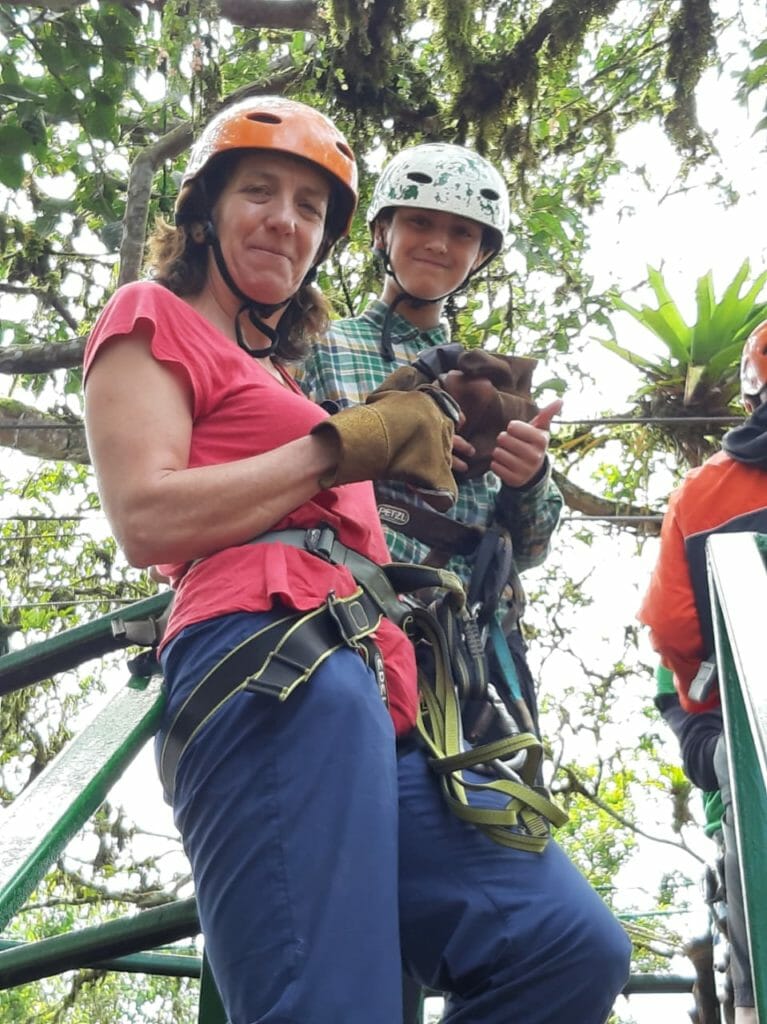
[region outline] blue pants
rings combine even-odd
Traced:
[[[422,751],[414,746],[397,752],[391,722],[371,673],[357,654],[345,648],[331,656],[285,703],[245,692],[227,702],[196,736],[179,764],[173,810],[193,871],[206,951],[231,1024],[401,1024],[401,966],[420,983],[448,993],[445,1021],[454,1024],[602,1024],[628,977],[630,941],[602,901],[552,840],[542,855],[503,848],[449,813]],[[187,629],[164,653],[170,719],[180,700],[212,665],[271,616],[237,614]]]

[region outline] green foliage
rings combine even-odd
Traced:
[[[576,793],[566,804],[569,817],[568,824],[557,832],[557,838],[570,856],[596,887],[608,894],[612,891],[614,878],[622,864],[635,846],[637,840],[630,832],[617,829],[615,819],[609,811],[616,810],[624,817],[633,812],[630,790],[626,784],[628,780],[617,774],[599,786],[600,800],[604,806],[597,806],[589,799]],[[593,768],[583,773],[596,790],[596,774]]]
[[[751,50],[748,62],[744,70],[738,75],[739,81],[738,95],[742,102],[747,102],[753,94],[765,89],[767,85],[767,40],[763,40]],[[762,132],[767,131],[767,115],[757,124],[756,130]],[[767,114],[767,98],[765,98],[764,109]]]
[[[647,488],[649,472],[648,468],[654,449],[652,437],[647,431],[628,430],[623,433],[624,443],[622,447],[620,465],[605,462],[601,462],[593,473],[593,478],[599,485],[598,490],[609,500],[629,506],[635,502],[638,494],[642,494]]]
[[[674,105],[666,115],[665,122],[671,138],[682,147],[691,148],[694,157],[700,147],[707,153],[710,145],[697,123],[695,89],[703,70],[711,63],[715,52],[714,15],[709,0],[685,0],[671,18],[669,28],[669,47],[667,69],[668,76],[674,87]]]
[[[197,1016],[198,982],[187,979],[156,978],[150,975],[113,974],[101,971],[84,970],[68,975],[0,992],[0,1014],[3,1020],[37,1022],[41,1024],[91,1024],[110,1021],[129,1021],[133,1024],[176,1024],[180,1021],[195,1021]]]

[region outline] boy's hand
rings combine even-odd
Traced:
[[[456,432],[453,437],[452,452],[452,469],[454,473],[464,474],[468,472],[470,459],[475,453],[475,447],[461,435]]]
[[[518,420],[510,420],[505,431],[498,435],[490,467],[506,486],[518,488],[525,486],[540,470],[545,460],[549,441],[549,430],[552,419],[561,411],[563,404],[562,399],[556,399],[537,413],[529,423]]]

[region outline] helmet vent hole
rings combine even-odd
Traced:
[[[349,146],[344,143],[340,142],[336,142],[336,146],[339,151],[342,155],[348,159],[353,162],[354,160],[354,156]]]
[[[270,113],[255,111],[257,112],[248,113],[247,118],[252,121],[267,124],[277,125],[282,123],[282,118]]]
[[[485,199],[497,202],[500,198],[499,194],[495,191],[491,189],[486,188],[482,188],[480,191],[480,195]]]
[[[420,184],[429,184],[433,182],[433,178],[428,174],[421,172],[412,171],[407,174],[408,179]]]

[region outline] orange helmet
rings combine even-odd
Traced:
[[[746,409],[750,414],[762,403],[764,390],[767,385],[767,319],[756,327],[749,335],[744,345],[741,361],[740,377],[741,381],[741,398]]]
[[[195,185],[212,160],[224,152],[241,149],[264,149],[298,157],[318,167],[330,177],[333,189],[326,227],[327,242],[331,244],[348,233],[356,206],[358,174],[354,155],[343,135],[325,115],[303,103],[277,96],[259,96],[245,99],[223,109],[207,124],[192,150],[181,184],[175,207],[176,224],[186,223],[200,215],[194,203]]]

